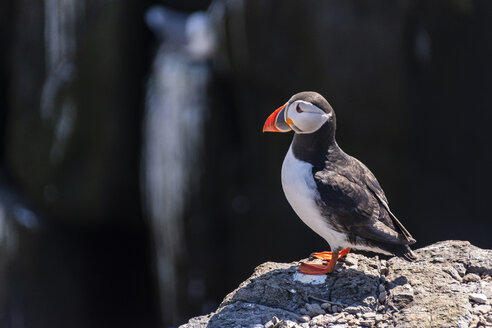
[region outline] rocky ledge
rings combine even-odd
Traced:
[[[351,252],[333,274],[325,276],[306,276],[296,272],[299,262],[287,263],[267,262],[256,268],[252,276],[226,297],[216,311],[207,315],[194,318],[180,328],[215,327],[275,328],[298,327],[306,328],[313,327],[384,327],[492,327],[492,251],[478,248],[465,241],[445,241],[417,250],[418,260],[412,264],[397,258],[382,260],[377,256],[369,257]]]

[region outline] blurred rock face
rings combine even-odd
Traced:
[[[8,6],[12,33],[10,42],[5,42],[6,60],[12,66],[1,72],[8,82],[8,93],[1,103],[8,104],[6,116],[2,111],[2,128],[5,136],[0,175],[0,257],[1,295],[0,326],[5,327],[41,327],[134,326],[136,321],[143,326],[154,325],[157,321],[147,235],[142,213],[138,177],[144,70],[146,63],[146,32],[143,23],[143,5],[121,1],[105,2],[62,0],[47,0],[42,2],[18,1]]]
[[[134,193],[137,185],[137,167],[139,131],[138,127],[139,115],[138,83],[135,79],[138,66],[129,66],[122,70],[121,65],[132,56],[127,41],[121,41],[132,36],[125,33],[136,24],[124,22],[127,8],[120,4],[93,7],[84,2],[47,0],[43,8],[30,8],[26,14],[19,17],[14,46],[11,107],[7,124],[7,160],[12,173],[34,204],[59,220],[76,222],[82,224],[107,223],[116,218],[114,204],[118,203],[119,220],[132,221],[131,215],[138,215],[138,194]],[[86,25],[84,13],[101,10],[98,14],[89,15],[90,24]],[[107,29],[103,32],[97,28],[98,24],[107,24]],[[30,35],[34,40],[28,40],[20,35]]]

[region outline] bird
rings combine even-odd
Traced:
[[[417,242],[398,219],[391,211],[385,194],[373,173],[360,161],[344,152],[336,142],[336,116],[332,107],[321,94],[311,91],[304,91],[294,95],[285,103],[268,116],[263,127],[263,132],[287,132],[294,131],[294,137],[282,164],[281,175],[282,188],[289,203],[301,220],[329,244],[331,251],[312,253],[312,257],[323,260],[322,264],[302,263],[297,271],[306,274],[319,275],[331,273],[335,270],[337,260],[346,255],[352,249],[375,252],[400,257],[408,261],[416,261],[416,255],[408,246]]]

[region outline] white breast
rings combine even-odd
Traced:
[[[312,173],[312,164],[298,160],[293,154],[292,147],[290,147],[282,166],[282,171],[281,175],[282,185],[285,194],[288,201],[301,220],[319,235],[325,239],[329,244],[332,250],[342,248],[349,247],[345,235],[333,230],[321,215],[318,207],[315,202],[315,198],[319,196]]]

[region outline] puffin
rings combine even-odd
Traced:
[[[334,272],[337,260],[346,255],[350,249],[369,251],[402,258],[408,261],[416,261],[416,256],[409,246],[416,241],[389,208],[388,201],[379,183],[374,175],[362,162],[347,154],[340,148],[335,139],[336,125],[336,118],[334,110],[325,98],[317,92],[306,91],[295,94],[283,105],[274,111],[266,120],[263,127],[263,132],[287,132],[294,131],[294,137],[282,165],[281,176],[282,188],[289,203],[301,220],[329,244],[331,251],[312,253],[312,257],[322,260],[322,264],[302,263],[297,270],[304,274],[320,275]]]

